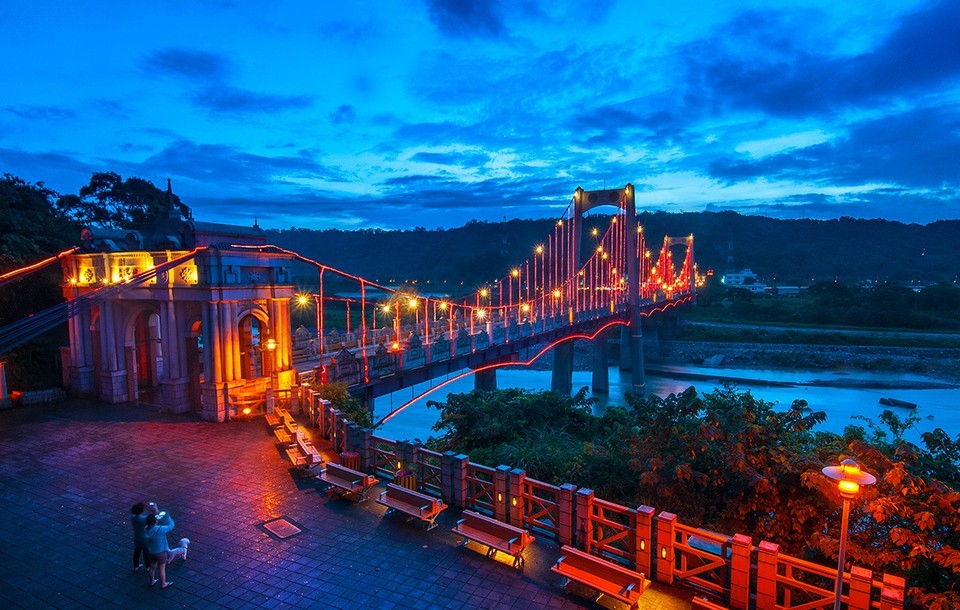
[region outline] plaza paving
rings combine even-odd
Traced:
[[[50,608],[97,607],[279,608],[284,607],[408,609],[511,608],[598,608],[591,600],[560,591],[559,578],[548,570],[560,553],[557,544],[539,539],[528,553],[524,573],[488,559],[475,547],[460,548],[450,528],[460,516],[456,508],[445,511],[437,528],[427,533],[421,524],[383,517],[385,509],[371,500],[362,504],[328,497],[316,483],[296,482],[261,419],[223,424],[200,423],[193,417],[160,414],[148,407],[70,400],[58,405],[26,407],[0,412],[0,607]],[[187,562],[175,562],[167,571],[173,586],[162,591],[145,576],[132,574],[129,506],[140,501],[155,501],[175,518],[177,528],[169,537],[172,542],[184,536],[192,540]],[[642,596],[640,608],[689,608],[692,592],[655,585]],[[264,522],[283,516],[304,530],[282,541],[262,528]],[[624,607],[602,599],[607,608]]]

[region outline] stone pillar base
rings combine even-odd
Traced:
[[[205,421],[222,422],[228,421],[236,415],[229,401],[229,395],[236,393],[237,388],[245,387],[245,380],[237,380],[228,382],[212,383],[204,383],[201,387],[201,393],[203,406],[201,415]]]
[[[95,372],[93,367],[76,367],[72,366],[69,370],[70,385],[69,389],[71,394],[77,396],[91,396],[95,395],[97,388],[95,381]]]
[[[101,400],[112,403],[118,403],[127,402],[129,398],[127,387],[127,371],[101,371],[99,375],[99,395]]]
[[[229,419],[228,391],[226,383],[205,383],[201,385],[201,393],[203,406],[201,415],[203,420],[222,423]]]
[[[191,402],[189,394],[190,384],[188,378],[171,379],[164,379],[160,381],[161,397],[161,403],[163,411],[174,413],[184,413],[190,411],[191,407]]]

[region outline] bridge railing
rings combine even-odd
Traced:
[[[397,443],[394,441],[375,436],[371,436],[373,463],[372,468],[373,474],[393,478],[395,473],[398,469],[396,466],[399,460],[397,449]]]
[[[417,449],[417,460],[416,467],[418,486],[419,490],[425,493],[440,497],[442,493],[443,480],[442,471],[442,454],[421,447]]]
[[[428,335],[424,324],[406,325],[401,329],[399,345],[395,329],[383,328],[369,331],[364,342],[362,333],[355,331],[347,333],[331,329],[327,331],[322,352],[322,362],[326,370],[326,379],[353,385],[395,374],[400,370],[405,370],[494,347],[568,326],[581,324],[626,312],[628,305],[624,302],[612,301],[603,306],[539,316],[535,319],[519,321],[515,318],[471,324],[460,319],[452,327],[442,323],[431,323]],[[300,337],[294,346],[300,362],[309,362],[308,352],[314,360],[320,358],[320,351],[304,347],[304,341],[313,341]],[[301,377],[301,383],[310,383],[317,375],[305,372]],[[416,344],[411,343],[411,333],[416,334]],[[343,347],[347,349],[349,355],[342,352]]]
[[[594,497],[593,490],[579,489],[577,495],[577,514],[583,516],[578,532],[582,548],[588,552],[605,557],[628,567],[635,567],[637,511],[624,506]]]
[[[371,456],[366,471],[392,478],[398,461],[417,472],[419,490],[442,498],[453,507],[478,511],[560,543],[572,545],[665,584],[680,583],[710,594],[713,598],[731,608],[755,608],[759,610],[818,609],[832,606],[835,569],[780,553],[778,544],[762,541],[756,546],[748,535],[726,535],[680,522],[676,514],[642,505],[634,509],[596,497],[592,490],[568,484],[557,486],[526,477],[524,471],[503,466],[497,468],[471,463],[467,456],[435,452],[411,443],[393,441],[370,434],[344,433],[352,424],[309,388],[300,388],[300,405],[308,405],[323,437],[336,442],[337,435],[352,439],[343,449]],[[850,610],[903,610],[905,580],[889,574],[877,574],[856,566],[844,574],[844,600]]]
[[[673,545],[679,565],[675,567],[674,576],[679,580],[688,582],[701,589],[713,592],[718,595],[723,595],[730,585],[730,561],[732,554],[732,537],[727,536],[677,523],[674,529]]]
[[[522,479],[522,497],[521,518],[522,526],[527,530],[559,541],[560,519],[561,488],[533,479],[524,477]]]
[[[466,497],[464,501],[464,506],[472,510],[490,515],[495,515],[496,492],[494,480],[496,469],[476,464],[468,463],[466,471]]]

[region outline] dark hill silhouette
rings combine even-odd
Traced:
[[[701,271],[709,268],[721,273],[729,269],[751,268],[762,277],[783,284],[809,284],[813,281],[838,278],[842,281],[883,280],[900,283],[954,282],[960,270],[960,220],[940,221],[926,225],[908,224],[893,221],[844,218],[829,220],[784,220],[726,212],[681,213],[645,212],[638,216],[650,243],[647,247],[656,254],[663,235],[681,236],[695,234],[696,256]],[[534,248],[553,232],[553,219],[470,222],[460,228],[431,230],[320,230],[296,229],[267,231],[269,241],[334,267],[388,284],[431,280],[431,284],[463,281],[468,286],[494,279],[532,255]],[[594,216],[586,221],[602,228],[609,222],[608,217]],[[311,273],[297,274],[310,284]],[[447,290],[457,291],[448,283]]]

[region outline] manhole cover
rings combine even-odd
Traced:
[[[280,539],[285,539],[300,533],[302,529],[298,527],[283,517],[263,523],[263,526],[268,532]]]

